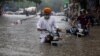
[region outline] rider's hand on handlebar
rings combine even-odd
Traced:
[[[45,29],[36,29],[39,31],[48,31]]]
[[[62,32],[62,30],[58,28],[57,29],[58,32]]]
[[[43,29],[43,31],[49,31],[47,29]]]

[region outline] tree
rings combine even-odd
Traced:
[[[87,9],[87,0],[81,0],[79,1],[80,3],[81,9]]]
[[[29,0],[27,1],[31,1],[37,4],[41,4],[42,1],[40,0]]]
[[[6,2],[12,1],[19,2],[23,2],[25,0],[0,0],[0,17],[2,15],[3,7]]]
[[[3,9],[2,8],[4,4],[5,0],[0,0],[0,17],[2,15],[2,11]]]
[[[37,5],[40,5],[42,1],[40,0],[27,0],[33,2],[36,4],[36,8],[39,6]],[[37,12],[37,10],[39,9],[36,9],[36,14]]]

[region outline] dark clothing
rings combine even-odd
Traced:
[[[88,23],[89,19],[87,18],[85,17],[87,16],[82,15],[78,17],[77,20],[78,22],[79,20],[79,24],[80,23],[82,28],[86,28],[86,26]]]
[[[95,18],[91,15],[87,15],[86,17],[88,20],[89,22],[90,20],[91,26],[94,26],[94,19],[92,18]]]

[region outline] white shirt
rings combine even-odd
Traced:
[[[44,29],[45,29],[51,32],[54,32],[55,28],[59,28],[56,26],[55,19],[55,17],[51,16],[50,17],[48,20],[44,19],[44,17],[42,17],[38,20],[37,24],[37,28]],[[40,37],[44,38],[45,37],[49,34],[49,33],[45,31],[41,31]]]

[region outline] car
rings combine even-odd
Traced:
[[[64,16],[64,12],[59,12],[55,14],[57,15],[55,16]]]

